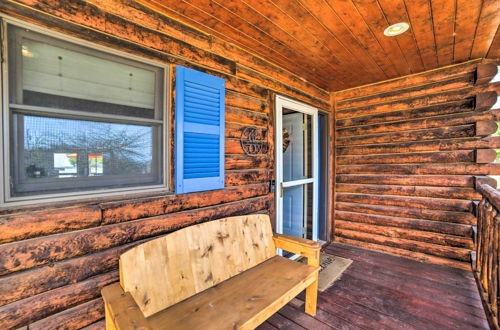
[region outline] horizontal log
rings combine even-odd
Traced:
[[[337,167],[337,174],[394,174],[423,175],[430,175],[434,174],[441,175],[446,173],[450,175],[500,175],[500,164],[403,164],[399,165],[389,164],[383,165],[341,165]]]
[[[488,63],[480,64],[478,65],[476,70],[475,83],[477,85],[489,83],[495,76],[498,72],[498,68],[496,63],[490,62],[492,63]]]
[[[80,329],[89,325],[101,319],[104,315],[104,303],[102,298],[97,298],[53,315],[30,324],[29,325],[29,329],[37,330],[50,329],[55,329],[64,325],[65,328],[74,329]]]
[[[82,282],[66,286],[34,296],[0,307],[0,327],[3,329],[8,329],[21,327],[42,319],[76,305],[99,297],[101,288],[119,279],[118,271],[113,271],[108,273],[97,276]]]
[[[474,244],[471,238],[460,237],[451,235],[408,229],[367,224],[351,222],[342,220],[336,220],[336,228],[373,234],[395,238],[399,238],[435,244],[444,246],[445,249],[449,249],[453,247],[457,247],[470,250],[474,248]]]
[[[470,201],[448,199],[425,198],[419,197],[374,195],[364,194],[340,193],[336,193],[336,202],[346,202],[364,204],[386,205],[393,206],[401,206],[411,208],[418,208],[449,211],[460,212],[470,212],[472,207]]]
[[[349,239],[342,237],[336,237],[334,241],[341,243],[381,252],[398,256],[403,257],[419,260],[425,262],[451,267],[468,271],[471,272],[471,267],[470,262],[463,262],[446,258],[442,258],[433,256],[426,254],[382,245]]]
[[[238,186],[250,184],[254,184],[264,182],[268,183],[269,181],[273,179],[273,171],[269,169],[260,169],[256,170],[243,170],[237,171],[239,170],[226,171],[225,181],[225,185],[228,187],[234,186]]]
[[[387,195],[410,196],[418,197],[441,198],[453,199],[476,200],[481,198],[480,194],[476,193],[473,188],[447,187],[407,186],[383,185],[356,184],[352,184],[336,183],[336,192],[343,193],[359,193],[366,194]]]
[[[139,240],[163,234],[193,224],[229,216],[247,214],[268,209],[273,198],[274,194],[270,194],[266,196],[253,198],[240,201],[159,216],[120,223],[90,229],[21,241],[0,246],[0,253],[2,257],[0,261],[0,276],[10,273],[98,251]]]
[[[266,100],[235,91],[229,90],[226,93],[226,98],[225,100],[226,106],[231,107],[243,109],[261,113],[268,113],[269,109]]]
[[[475,152],[475,162],[479,164],[491,163],[495,161],[497,157],[497,155],[496,150],[492,149],[476,149]]]
[[[151,197],[137,199],[131,198],[124,200],[78,207],[58,208],[47,208],[43,210],[0,216],[0,243],[4,243],[74,230],[99,226],[102,222],[107,224],[154,216],[186,209],[214,205],[223,202],[230,202],[242,199],[265,195],[269,189],[268,184],[260,185],[252,185],[244,187],[237,187],[194,194],[171,195]]]
[[[436,105],[420,108],[412,108],[408,110],[377,114],[345,119],[336,121],[337,128],[342,128],[354,126],[361,126],[369,124],[371,125],[375,124],[422,118],[430,118],[442,115],[467,112],[471,112],[474,107],[474,101],[471,97],[466,99],[454,102],[438,104]]]
[[[0,306],[4,305],[62,287],[84,281],[95,276],[113,271],[118,270],[118,260],[120,255],[129,249],[148,240],[146,239],[108,249],[103,251],[65,260],[20,272],[15,273],[0,277],[0,286],[2,294],[0,297]]]
[[[355,107],[377,104],[404,99],[414,98],[422,95],[439,93],[471,87],[474,81],[474,72],[467,72],[467,73],[447,79],[418,86],[414,86],[403,89],[397,88],[391,91],[387,91],[379,94],[338,102],[337,106],[339,110],[344,110]]]
[[[352,108],[345,110],[338,110],[336,113],[336,120],[342,119],[365,116],[374,114],[390,112],[408,109],[418,107],[424,107],[441,103],[458,101],[466,97],[470,97],[473,95],[473,91],[472,87],[440,93],[426,95],[402,100],[390,101],[390,102]]]
[[[49,208],[44,210],[0,216],[0,244],[33,237],[72,230],[87,228],[99,225],[101,221],[101,211],[99,205],[89,205],[89,206],[58,208]]]
[[[267,182],[266,184],[257,184],[246,186],[233,187],[220,190],[209,191],[186,194],[170,195],[157,199],[135,200],[126,200],[101,204],[103,215],[103,224],[110,224],[176,212],[190,209],[194,209],[204,207],[242,200],[266,195],[269,190],[269,186]]]
[[[404,77],[389,81],[385,81],[367,86],[363,86],[342,91],[336,93],[337,103],[348,102],[353,99],[373,96],[384,93],[388,91],[401,91],[407,88],[411,88],[420,87],[430,83],[446,80],[472,72],[474,72],[480,60],[463,63],[445,68],[441,70],[429,71],[418,74]]]
[[[336,150],[338,156],[351,155],[385,154],[394,153],[424,152],[426,151],[442,151],[463,150],[479,148],[500,148],[500,137],[488,137],[484,138],[474,137],[472,138],[465,138],[457,140],[418,141],[402,143],[392,143],[380,145],[354,146],[337,147]]]
[[[477,190],[480,184],[485,184],[490,186],[494,189],[496,189],[498,184],[496,179],[492,177],[486,176],[474,176],[474,186],[476,190]]]
[[[265,114],[248,110],[227,106],[226,111],[225,118],[226,122],[235,122],[235,123],[266,127],[268,124],[268,116]]]
[[[330,108],[329,97],[323,98],[319,98],[311,95],[303,91],[303,89],[294,88],[274,79],[270,79],[265,73],[258,72],[242,65],[236,64],[236,72],[237,76],[264,87],[277,92],[283,93],[290,96],[305,102],[320,109],[328,111]],[[325,96],[325,91],[316,86],[316,90],[320,90],[323,97]]]
[[[420,186],[437,186],[460,187],[474,187],[474,181],[473,176],[445,175],[336,175],[336,182],[340,183],[363,184],[401,185]]]
[[[81,329],[82,330],[100,330],[105,329],[105,320],[103,319],[96,322]]]
[[[347,146],[372,144],[393,143],[398,142],[421,141],[425,140],[448,139],[472,137],[476,135],[476,128],[474,124],[469,124],[467,125],[419,130],[413,131],[395,132],[372,135],[356,136],[337,138],[336,143],[337,146]]]
[[[370,155],[360,156],[362,155],[348,156],[343,156],[337,157],[337,164],[341,165],[358,164],[395,164],[418,163],[452,163],[477,162],[476,153],[472,150],[460,150],[458,151],[437,152],[419,153],[407,153]],[[483,157],[478,158],[483,161]],[[481,152],[480,156],[484,156]]]
[[[495,133],[498,129],[498,125],[496,120],[481,120],[476,122],[476,136],[487,136]]]
[[[191,45],[183,41],[144,27],[132,21],[128,21],[119,16],[104,12],[95,6],[84,2],[72,4],[71,8],[60,3],[37,3],[36,8],[30,8],[30,1],[3,1],[1,8],[6,11],[16,13],[16,16],[24,16],[32,19],[36,17],[38,23],[52,24],[60,28],[63,27],[69,33],[88,40],[90,35],[94,34],[92,41],[102,43],[109,40],[111,36],[155,50],[169,56],[166,60],[171,63],[185,65],[186,60],[230,74],[234,69],[234,64],[223,57]],[[93,33],[88,32],[85,36],[83,32],[77,33],[75,25],[79,25],[87,31],[91,29]],[[41,12],[49,13],[51,20]],[[108,34],[97,37],[97,33]],[[74,15],[76,11],[80,15]]]
[[[461,125],[472,124],[479,121],[490,120],[498,116],[498,111],[493,110],[486,112],[480,112],[464,113],[442,116],[435,118],[415,119],[398,122],[384,123],[347,128],[337,130],[336,137],[341,138],[363,135],[367,135],[405,131],[411,131],[435,128],[446,127]]]
[[[476,225],[476,219],[471,212],[458,212],[417,208],[382,205],[359,204],[353,203],[338,202],[334,205],[336,210],[378,215],[384,215],[396,217],[402,217],[445,222],[472,225]]]
[[[226,155],[225,162],[225,170],[235,170],[254,169],[258,169],[269,168],[271,163],[269,157],[266,155],[259,155],[255,156],[247,155],[241,155],[235,154],[237,155]]]
[[[453,248],[410,240],[407,239],[395,238],[367,233],[342,229],[336,229],[336,235],[350,239],[395,247],[398,248],[447,258],[454,259],[466,262],[470,262],[470,250],[467,249]]]
[[[343,211],[335,211],[336,220],[340,219],[347,221],[364,223],[382,226],[411,229],[416,230],[447,234],[461,237],[472,238],[472,226],[468,225],[459,224],[417,219],[387,216],[366,214]]]

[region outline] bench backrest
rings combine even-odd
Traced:
[[[150,241],[133,248],[120,256],[120,283],[125,292],[130,292],[146,317],[207,289],[246,270],[276,255],[276,251],[272,236],[272,229],[268,215],[256,214],[250,215],[226,218],[191,226]]]

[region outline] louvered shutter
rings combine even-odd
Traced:
[[[180,66],[178,66],[176,72],[176,111],[175,115],[176,121],[175,144],[175,193],[183,193],[219,189],[224,187],[224,144],[225,110],[225,83],[224,79]]]

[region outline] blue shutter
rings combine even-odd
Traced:
[[[224,79],[180,66],[177,66],[176,75],[176,102],[175,167],[175,193],[183,193],[219,189],[224,187],[224,172],[225,108],[225,83]]]

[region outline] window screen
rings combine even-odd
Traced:
[[[124,58],[12,26],[8,28],[10,106],[8,112],[10,135],[9,165],[10,173],[10,193],[12,197],[41,195],[92,190],[158,185],[163,184],[163,144],[164,128],[163,101],[163,68]]]

